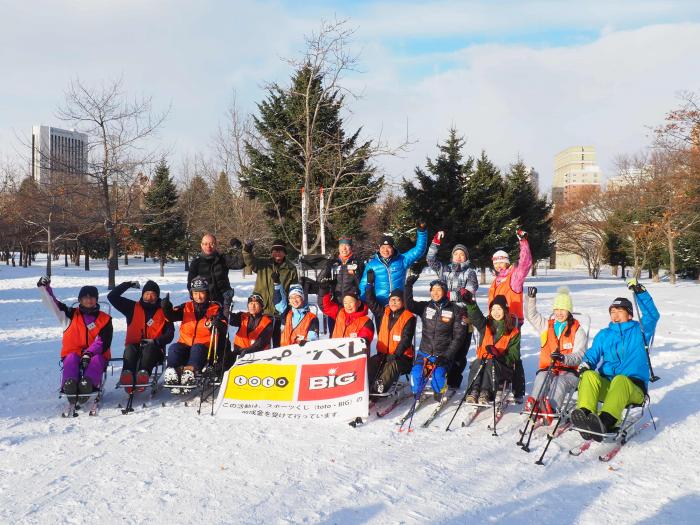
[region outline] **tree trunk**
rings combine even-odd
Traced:
[[[189,254],[187,250],[185,250],[184,255],[184,261],[185,265],[184,270],[188,272],[189,272],[190,267]]]
[[[165,263],[165,257],[161,255],[160,260],[160,276],[163,277],[164,277],[165,273],[164,271]]]
[[[676,266],[675,259],[674,238],[670,226],[667,230],[667,239],[669,259],[669,266],[670,280],[671,284],[676,284]]]
[[[652,280],[653,274],[651,266],[648,269],[648,278]]]
[[[659,270],[658,266],[657,268],[654,268],[652,274],[652,281],[655,282],[660,282]]]
[[[531,270],[531,276],[537,276],[537,263],[533,263]]]
[[[485,266],[481,266],[480,271],[480,284],[486,284],[486,268]]]
[[[124,265],[127,266],[128,266],[129,262],[128,255],[128,253],[125,249],[124,260]]]
[[[46,272],[46,276],[51,277],[52,273],[52,259],[53,247],[52,230],[50,222],[47,228],[47,253]]]
[[[618,277],[618,273],[619,267],[618,265],[611,265],[611,275],[614,277]]]
[[[87,245],[85,246],[84,247],[84,270],[86,271],[90,271],[90,258],[88,249]]]
[[[108,289],[110,290],[115,287],[115,282],[116,272],[118,269],[118,242],[116,234],[113,227],[108,229],[109,252],[108,257]]]
[[[78,267],[80,266],[81,253],[82,247],[81,249],[80,241],[76,241],[75,254],[75,266]]]

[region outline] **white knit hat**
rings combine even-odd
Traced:
[[[290,286],[290,287],[288,295],[291,297],[293,295],[298,295],[303,299],[304,299],[304,295],[303,288],[298,284],[294,284]]]
[[[499,250],[494,253],[492,257],[492,261],[494,264],[500,262],[504,262],[510,265],[510,261],[509,256],[504,250]]]

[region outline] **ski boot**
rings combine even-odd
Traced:
[[[170,367],[165,370],[164,375],[164,384],[169,386],[172,385],[180,385],[180,379],[177,372],[175,368]],[[180,394],[180,388],[171,388],[170,390],[172,394]]]
[[[145,385],[149,384],[150,379],[150,375],[147,371],[142,369],[137,373],[136,377],[137,391],[140,392],[145,392]]]
[[[69,402],[76,402],[76,399],[78,391],[78,382],[74,379],[71,378],[66,380],[63,386],[63,392]]]
[[[89,394],[92,394],[94,390],[93,386],[91,382],[87,377],[82,377],[78,383],[78,391],[79,395],[78,402],[82,404],[86,403],[89,399]]]
[[[119,383],[124,387],[127,394],[131,394],[133,390],[131,386],[125,387],[127,385],[133,385],[133,373],[129,370],[123,370],[120,376]]]

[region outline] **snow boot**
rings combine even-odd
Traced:
[[[383,394],[385,389],[383,381],[381,379],[377,379],[374,383],[373,388],[374,393],[379,394]]]
[[[137,373],[136,377],[137,391],[140,392],[145,392],[145,385],[149,384],[150,379],[150,375],[147,371],[142,369]]]
[[[577,408],[572,411],[570,417],[573,425],[580,433],[581,437],[585,440],[592,439],[592,435],[585,431],[590,430],[588,417],[591,412],[584,408]]]
[[[498,405],[502,404],[503,400],[503,392],[502,390],[498,390],[495,395],[495,403]]]
[[[476,404],[478,400],[479,395],[479,391],[477,390],[473,390],[467,395],[466,399],[466,403],[471,404]]]
[[[186,369],[182,371],[180,383],[183,386],[190,386],[195,384],[195,377],[194,370]]]
[[[75,379],[69,378],[64,382],[63,387],[63,392],[70,402],[75,402],[78,390],[78,384]]]
[[[128,370],[123,370],[120,376],[119,382],[121,386],[132,385],[133,383],[133,375],[132,371]],[[133,389],[130,386],[125,388],[125,392],[128,394],[131,394]]]
[[[620,430],[617,426],[617,419],[612,415],[606,412],[600,412],[600,420],[603,424],[607,433],[616,433]]]
[[[491,396],[490,396],[489,392],[483,391],[485,392],[481,392],[478,398],[478,404],[490,404],[491,400]]]
[[[91,381],[87,378],[83,376],[78,383],[78,389],[79,395],[78,402],[82,404],[86,403],[89,399],[89,394],[93,393],[94,389]]]
[[[603,434],[607,432],[605,425],[601,420],[601,419],[598,415],[594,413],[590,413],[587,418],[588,424],[588,429],[592,432]],[[603,437],[595,434],[591,434],[591,438],[597,442],[601,442],[603,439]]]

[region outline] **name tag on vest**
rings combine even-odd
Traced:
[[[250,341],[251,345],[255,343],[257,341],[254,339],[250,339]]]
[[[567,350],[571,350],[573,348],[573,344],[569,342],[565,342],[563,346],[563,349]]]
[[[88,330],[93,330],[96,326],[97,325],[93,322],[87,325],[86,326]]]
[[[401,340],[401,336],[399,335],[394,334],[392,337],[393,341],[399,342]]]
[[[154,322],[152,318],[150,319],[146,322],[146,325],[150,327],[151,326],[152,326]]]
[[[347,270],[352,271],[354,272],[357,268],[357,264],[350,264],[348,265],[347,266]]]
[[[435,315],[436,311],[435,309],[428,307],[425,311],[425,315],[427,319],[433,319]]]

